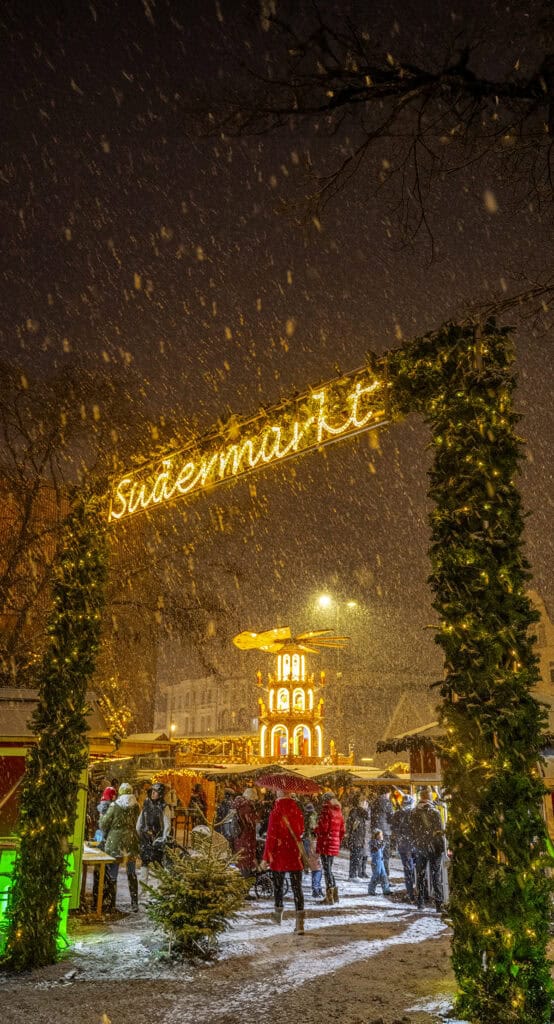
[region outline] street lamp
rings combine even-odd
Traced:
[[[318,607],[323,610],[335,609],[336,623],[336,629],[339,629],[341,606],[351,610],[358,608],[358,603],[355,599],[350,599],[343,601],[339,601],[327,592],[319,594],[316,602]]]

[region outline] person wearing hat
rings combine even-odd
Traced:
[[[233,802],[233,808],[234,814],[232,824],[232,849],[236,857],[237,865],[243,877],[247,878],[253,875],[257,865],[256,830],[256,825],[258,818],[256,806],[257,798],[257,791],[252,787],[246,787],[242,795],[238,795]]]
[[[402,862],[407,898],[411,903],[415,902],[415,852],[412,831],[412,813],[415,807],[415,798],[407,793],[403,796],[401,805],[393,814],[391,834],[391,847],[397,850]]]
[[[125,862],[131,900],[131,910],[138,911],[138,883],[136,873],[136,860],[139,850],[139,845],[136,824],[139,814],[139,807],[130,783],[121,783],[117,797],[100,820],[100,827],[105,835],[105,852],[116,859],[107,865],[107,876],[111,882],[109,901],[111,909],[115,909],[117,880],[120,865]]]
[[[432,787],[426,786],[421,789],[417,806],[411,813],[411,824],[412,840],[415,853],[415,863],[417,898],[417,907],[423,909],[427,887],[427,878],[430,877],[431,893],[437,912],[441,909],[443,901],[443,892],[441,872],[442,858],[445,848],[445,839],[440,812],[434,805]]]
[[[111,786],[107,786],[103,792],[100,801],[97,806],[97,810],[99,819],[106,813],[110,805],[115,799],[117,794],[115,788]],[[102,850],[105,837],[103,830],[98,827],[95,834],[94,838]]]
[[[161,864],[163,859],[164,844],[171,832],[171,814],[169,806],[165,802],[165,784],[156,781],[150,788],[136,823],[136,829],[139,840],[139,848],[141,863],[140,873],[139,877],[141,884],[147,884],[149,873],[149,864],[154,863]]]
[[[98,814],[98,823],[102,816],[106,813],[111,804],[115,799],[117,794],[115,788],[110,785],[105,787],[96,809]],[[100,875],[99,867],[95,867],[93,875],[93,888],[92,893],[93,905],[96,905],[98,894]],[[98,845],[99,849],[104,850],[105,835],[99,824],[94,835],[94,840]],[[110,886],[104,882],[104,891],[106,894],[106,899],[109,900],[109,896]]]

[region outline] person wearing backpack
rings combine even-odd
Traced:
[[[445,848],[445,840],[440,811],[433,805],[433,794],[431,788],[427,786],[420,791],[418,805],[411,813],[410,822],[412,839],[415,855],[417,906],[423,910],[427,879],[427,869],[429,869],[432,896],[437,911],[441,910],[443,899],[443,892],[441,872],[442,858]]]
[[[247,878],[253,875],[257,864],[256,835],[256,824],[258,819],[256,806],[257,798],[257,791],[252,787],[247,787],[242,794],[236,797],[233,803],[233,814],[231,820],[231,845],[237,860],[237,865],[243,877]]]

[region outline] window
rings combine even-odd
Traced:
[[[243,729],[247,729],[249,725],[249,716],[248,712],[245,708],[241,708],[238,712],[237,717],[237,724],[238,728]]]
[[[285,688],[279,688],[277,695],[277,710],[282,711],[288,711],[289,707],[289,691]]]
[[[229,709],[225,708],[219,712],[218,717],[218,729],[222,731],[228,730],[230,726],[230,720],[231,718]]]

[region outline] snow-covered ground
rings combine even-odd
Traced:
[[[100,924],[75,923],[73,944],[61,963],[23,978],[0,977],[4,1022],[101,1024],[104,1013],[113,1024],[244,1024],[278,1019],[308,1024],[338,1021],[342,1024],[421,1024],[432,1021],[456,1024],[451,1007],[453,984],[448,958],[448,929],[433,909],[421,912],[403,900],[401,875],[396,864],[392,874],[394,897],[368,896],[364,880],[347,881],[347,859],[338,859],[340,903],[330,908],[313,900],[306,875],[306,935],[295,936],[292,898],[286,900],[284,921],[280,927],[270,921],[271,902],[250,901],[221,941],[221,952],[217,962],[195,966],[172,963],[162,956],[166,946],[162,934],[155,932],[143,911]],[[119,903],[124,911],[130,906],[125,885],[120,884]]]

